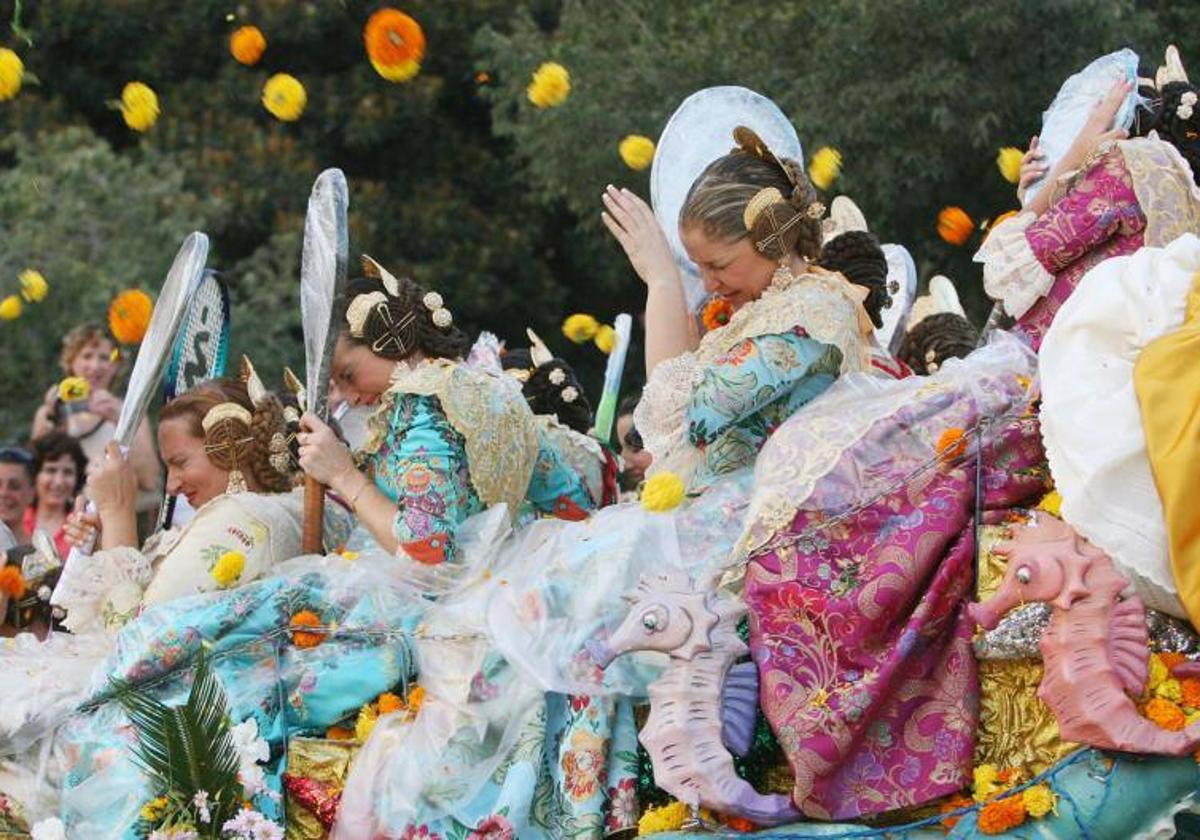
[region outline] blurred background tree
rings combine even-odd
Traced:
[[[1025,146],[1060,81],[1096,56],[1127,45],[1139,52],[1148,71],[1187,19],[1178,3],[1093,0],[948,5],[930,0],[847,0],[759,5],[720,0],[663,3],[658,0],[394,1],[423,26],[429,46],[419,76],[393,85],[374,72],[363,53],[362,25],[383,3],[364,0],[194,0],[178,5],[145,0],[24,0],[16,24],[0,34],[34,76],[0,114],[0,297],[15,289],[17,271],[38,267],[52,285],[49,299],[16,321],[0,323],[0,437],[18,437],[45,387],[56,379],[57,338],[77,321],[102,319],[106,301],[125,285],[155,291],[184,232],[199,227],[214,239],[211,260],[232,286],[235,352],[249,352],[265,374],[302,362],[297,286],[302,219],[308,190],[321,168],[344,168],[351,186],[351,246],[443,293],[461,325],[493,330],[515,345],[531,325],[598,390],[604,358],[593,346],[571,347],[557,330],[563,316],[579,310],[609,321],[618,311],[640,312],[643,290],[599,222],[599,193],[610,181],[647,192],[649,173],[628,170],[616,152],[620,139],[631,132],[656,138],[673,110],[691,91],[713,84],[743,84],[770,96],[794,120],[807,152],[831,144],[844,155],[844,173],[828,193],[852,195],[882,238],[909,246],[925,279],[937,271],[951,275],[977,319],[986,311],[969,247],[955,249],[935,237],[938,209],[954,203],[982,221],[1016,205],[994,162],[999,146]],[[259,103],[263,84],[276,71],[294,74],[307,89],[307,110],[293,124],[276,121]],[[130,130],[110,103],[135,79],[157,91],[163,113],[144,135]],[[546,60],[560,60],[571,72],[572,92],[560,107],[537,109],[525,95],[532,72]],[[260,27],[269,43],[259,64],[244,67],[230,56],[229,35],[245,23]],[[0,0],[0,21],[14,20],[14,0]],[[642,364],[635,352],[626,381],[639,379]]]

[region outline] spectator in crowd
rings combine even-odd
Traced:
[[[34,458],[26,449],[15,446],[0,448],[0,522],[7,526],[18,546],[30,543],[31,534],[25,529],[25,512],[35,501],[35,477]]]
[[[26,509],[23,522],[27,534],[31,535],[38,528],[50,535],[61,557],[65,557],[69,550],[63,527],[74,502],[84,483],[87,459],[79,443],[73,437],[61,432],[52,432],[34,441],[33,448],[36,501]]]

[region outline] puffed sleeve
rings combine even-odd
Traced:
[[[705,369],[689,403],[687,414],[688,438],[693,446],[700,448],[710,443],[733,425],[749,417],[779,399],[790,395],[807,379],[814,375],[814,369],[834,348],[808,337],[800,328],[787,333],[767,335],[746,339]]]

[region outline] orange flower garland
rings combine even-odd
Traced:
[[[394,712],[399,711],[405,708],[404,701],[397,695],[391,692],[384,692],[377,697],[377,708],[380,715],[388,714]]]
[[[1144,716],[1161,728],[1171,731],[1182,731],[1186,725],[1186,717],[1182,709],[1172,701],[1159,697],[1154,697],[1146,703]]]
[[[978,818],[977,827],[983,834],[1001,834],[1024,823],[1027,816],[1025,804],[1022,795],[1014,795],[988,803],[980,810]]]
[[[120,292],[110,305],[108,313],[109,328],[114,338],[121,344],[131,345],[140,343],[148,328],[154,304],[150,296],[140,289],[131,289]]]
[[[239,28],[232,33],[230,40],[230,51],[235,60],[246,66],[252,66],[258,63],[264,53],[267,43],[265,36],[259,28],[250,24]]]
[[[939,813],[948,815],[941,819],[941,825],[948,829],[953,829],[964,815],[953,813],[959,810],[973,806],[974,802],[970,797],[959,794],[954,796],[939,806]]]
[[[727,324],[733,313],[732,305],[727,300],[718,297],[711,300],[704,308],[702,312],[702,323],[708,331],[712,331]]]
[[[408,15],[393,8],[383,8],[374,13],[368,20],[364,28],[364,39],[366,51],[372,65],[379,74],[389,81],[398,82],[406,81],[416,75],[420,68],[420,63],[424,56],[426,42],[424,33],[418,22]]]
[[[968,214],[960,208],[955,206],[949,206],[939,212],[937,222],[937,232],[942,239],[951,244],[960,246],[966,243],[974,230],[974,223]]]
[[[936,450],[939,456],[948,461],[961,457],[965,453],[967,446],[964,430],[956,427],[951,427],[942,432],[936,444]]]
[[[14,566],[5,566],[0,569],[0,592],[14,599],[19,599],[24,596],[27,586],[19,568]]]
[[[304,648],[311,648],[319,645],[325,640],[325,632],[318,631],[293,630],[291,634],[292,643],[295,647]],[[309,610],[302,610],[291,617],[291,626],[321,627],[322,619],[315,613]]]

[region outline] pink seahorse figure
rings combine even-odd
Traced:
[[[1050,622],[1040,641],[1045,672],[1037,694],[1053,711],[1064,739],[1096,747],[1139,753],[1182,755],[1195,751],[1200,744],[1200,722],[1180,731],[1166,731],[1140,715],[1132,698],[1142,694],[1148,675],[1148,645],[1144,606],[1138,596],[1126,593],[1130,582],[1117,571],[1109,557],[1060,520],[1039,512],[1028,527],[1015,526],[1013,537],[996,550],[1009,561],[1000,587],[991,599],[969,606],[970,617],[987,629],[994,628],[1006,612],[1020,603],[1046,601],[1053,607]]]

